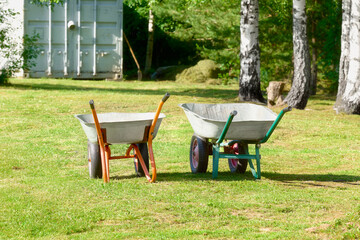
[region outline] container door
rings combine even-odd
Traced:
[[[26,8],[25,15],[25,34],[33,35],[36,34],[40,37],[38,42],[41,52],[37,59],[37,67],[31,68],[30,77],[42,77],[46,76],[59,78],[100,79],[108,78],[115,79],[122,78],[122,0],[65,0],[63,5],[57,5],[53,8],[49,7],[40,7],[30,4],[31,0],[27,0],[25,4]]]
[[[27,34],[31,36],[36,35],[39,37],[38,42],[38,46],[40,49],[40,53],[36,60],[36,66],[31,69],[30,76],[33,77],[42,77],[46,76],[45,71],[47,71],[49,51],[49,39],[48,16],[48,8],[44,7],[39,7],[32,5],[29,1],[25,1],[24,24],[24,30],[25,34]]]
[[[122,28],[123,30],[122,19],[122,0],[78,0],[78,18],[80,23],[79,32],[80,39],[77,43],[79,67],[78,72],[80,72],[79,78],[88,77],[100,77],[107,75],[112,74],[111,78],[122,78]]]
[[[98,5],[98,25],[97,29],[98,35],[97,39],[98,64],[98,71],[101,72],[111,71],[114,72],[119,72],[121,71],[119,67],[121,65],[120,60],[120,56],[122,56],[120,49],[121,40],[119,35],[113,33],[120,32],[122,35],[122,9],[117,1],[113,0],[114,1],[100,1]]]

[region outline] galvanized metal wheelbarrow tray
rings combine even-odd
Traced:
[[[92,114],[74,115],[80,122],[83,129],[88,139],[88,152],[89,172],[91,178],[103,178],[105,183],[110,182],[109,171],[109,160],[117,159],[134,158],[135,170],[138,176],[145,175],[149,182],[155,182],[156,178],[156,168],[152,145],[152,140],[155,138],[162,120],[166,116],[160,113],[163,105],[170,95],[167,92],[160,102],[155,113],[107,113],[97,114],[93,99],[89,103],[91,108]],[[110,144],[130,144],[124,156],[111,156]],[[152,171],[152,177],[149,173],[149,155]],[[132,150],[136,153],[131,155]]]
[[[208,163],[208,156],[213,154],[213,168],[212,177],[217,179],[218,173],[219,158],[228,158],[229,167],[232,172],[237,172],[244,173],[249,163],[250,169],[255,179],[261,179],[260,152],[260,146],[267,141],[286,112],[291,111],[291,107],[285,108],[277,115],[269,109],[263,106],[249,103],[213,104],[184,103],[179,105],[184,111],[194,131],[190,146],[190,166],[193,173],[197,173],[206,172]],[[255,154],[249,154],[248,145],[255,144]],[[254,158],[256,161],[256,171],[252,161]],[[232,140],[228,142],[224,142],[225,139]],[[222,147],[224,151],[220,152]]]

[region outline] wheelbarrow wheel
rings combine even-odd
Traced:
[[[138,147],[140,151],[141,155],[148,170],[149,170],[149,160],[148,147],[147,143],[139,143],[141,144],[136,144]],[[134,161],[135,173],[140,177],[145,175],[144,171],[141,165],[139,160],[136,158],[134,158]]]
[[[200,138],[195,135],[193,135],[191,140],[190,149],[190,165],[192,173],[204,173],[207,171],[208,163],[209,152],[208,141]]]
[[[228,163],[230,171],[236,173],[245,173],[248,164],[248,160],[246,159],[228,159]],[[233,154],[246,154],[248,146],[247,144],[241,145],[237,143],[235,143],[235,144],[229,147],[227,151],[228,151]]]
[[[89,141],[88,142],[88,165],[90,178],[102,178],[102,168],[101,163],[100,148],[98,143],[93,143]]]

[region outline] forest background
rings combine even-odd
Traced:
[[[240,70],[240,1],[230,0],[225,1],[219,0],[124,0],[124,30],[142,70],[146,67],[149,31],[148,29],[150,8],[154,18],[154,42],[150,74],[160,67],[177,65],[180,71],[187,66],[195,65],[200,59],[212,59],[220,66],[221,72],[219,76],[226,85],[231,80],[238,82]],[[339,63],[341,51],[341,40],[342,4],[341,0],[308,0],[306,6],[308,40],[310,45],[312,82],[317,83],[319,90],[324,90],[328,93],[336,93],[339,79]],[[292,26],[293,22],[292,11],[292,0],[263,0],[258,2],[260,10],[259,31],[259,41],[261,52],[261,87],[264,91],[270,81],[286,81],[290,87],[293,74],[293,55]],[[125,79],[137,78],[138,68],[133,58],[128,45],[124,43],[124,65]],[[36,57],[36,51],[32,48],[23,53],[24,63]],[[41,0],[32,0],[34,4],[46,5],[49,1]],[[35,39],[27,39],[28,44],[27,49],[33,45]],[[52,0],[52,4],[62,4],[64,0]],[[0,22],[10,14],[4,12]],[[13,68],[20,67],[20,63],[15,63]],[[1,48],[15,49],[5,45]],[[5,32],[1,32],[0,36],[4,37]],[[30,66],[22,66],[21,68],[27,68]]]
[[[157,67],[176,65],[194,65],[199,59],[210,59],[219,64],[222,71],[220,76],[225,84],[232,79],[238,80],[240,68],[240,2],[233,0],[170,0],[154,1],[151,5],[148,0],[124,0],[124,31],[128,38],[141,66],[144,66],[146,54],[149,9],[150,5],[154,15],[155,28],[152,67],[153,72]],[[317,78],[318,90],[324,91],[335,94],[337,90],[339,71],[339,62],[341,50],[341,19],[342,13],[341,0],[309,0],[306,7],[308,36],[312,61],[312,76]],[[260,19],[259,24],[259,38],[261,53],[261,87],[264,91],[270,81],[284,81],[290,84],[293,73],[292,20],[292,0],[261,0],[259,4]],[[124,44],[124,63],[125,73],[130,77],[136,75],[137,67],[133,60],[128,47]]]

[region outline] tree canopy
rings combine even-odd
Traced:
[[[223,71],[221,77],[235,78],[239,76],[240,63],[239,59],[240,47],[240,2],[233,0],[198,0],[194,1],[186,0],[164,0],[155,2],[152,7],[155,18],[155,25],[154,68],[171,64],[192,64],[199,59],[208,58],[220,64]],[[259,39],[261,51],[261,73],[262,91],[266,88],[269,81],[280,80],[291,82],[293,68],[292,57],[292,0],[260,0],[259,5]],[[317,54],[318,78],[325,82],[325,87],[334,92],[337,88],[338,69],[340,53],[341,15],[341,0],[312,0],[307,2],[308,32],[311,54],[316,48]],[[144,55],[142,48],[146,45],[146,20],[148,16],[148,0],[124,0],[125,7],[124,14],[124,28],[138,56]],[[134,19],[135,12],[138,20]]]

